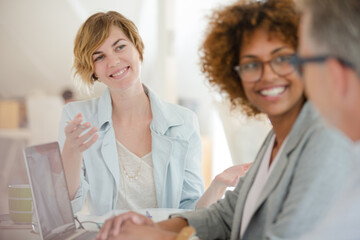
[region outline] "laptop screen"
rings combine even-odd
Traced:
[[[50,239],[59,234],[76,228],[74,220],[63,167],[58,143],[56,142],[28,147],[24,149],[25,160],[32,191],[34,204],[36,209],[39,227],[43,239]]]

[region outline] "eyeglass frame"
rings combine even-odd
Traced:
[[[277,56],[267,61],[263,61],[259,60],[253,62],[260,62],[261,64],[261,72],[258,79],[253,81],[245,81],[241,78],[240,73],[240,68],[242,64],[241,64],[234,66],[233,70],[237,73],[239,77],[242,81],[251,83],[252,82],[258,82],[262,77],[264,72],[264,68],[266,64],[268,64],[273,72],[279,76],[282,77],[284,77],[292,73],[297,70],[294,65],[292,61],[293,57],[297,54],[295,53],[291,53],[293,54],[285,54]],[[272,60],[273,61],[279,57],[281,57],[282,56],[289,56],[290,58],[290,66],[291,64],[294,68],[291,72],[284,74],[279,74],[277,71],[276,72],[271,64]],[[246,64],[245,62],[244,64]]]
[[[310,57],[301,57],[297,54],[295,54],[291,59],[291,63],[294,67],[294,68],[301,78],[303,76],[303,72],[302,68],[305,64],[312,63],[323,63],[327,61],[327,60],[331,58],[335,59],[341,64],[344,66],[354,69],[354,65],[350,62],[342,58],[334,56],[335,55],[321,55]]]

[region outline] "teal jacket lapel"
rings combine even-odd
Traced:
[[[168,203],[173,199],[180,199],[180,197],[172,196],[167,196],[175,193],[179,191],[172,192],[166,184],[171,184],[169,177],[170,176],[174,177],[174,172],[170,172],[169,165],[173,156],[177,156],[178,158],[183,159],[179,154],[180,153],[185,154],[189,143],[179,139],[175,139],[167,135],[167,131],[172,127],[181,125],[184,123],[182,118],[175,111],[171,111],[164,102],[153,93],[148,87],[144,85],[144,89],[149,97],[153,115],[153,119],[150,127],[152,136],[152,152],[154,168],[154,177],[155,185],[157,186],[156,191],[158,203],[159,206],[167,206],[165,205],[173,206],[179,203]],[[181,170],[181,166],[179,166]]]
[[[101,153],[103,157],[104,162],[112,176],[116,185],[116,188],[114,188],[114,193],[115,199],[117,199],[117,190],[119,186],[119,182],[120,174],[118,156],[117,150],[115,133],[113,128],[112,117],[112,102],[110,92],[108,88],[107,88],[101,97],[98,103],[98,118],[99,126],[98,135],[103,134],[103,140],[101,148]],[[113,209],[115,206],[116,200],[113,204]]]
[[[175,197],[168,197],[167,194],[172,194],[170,190],[166,187],[168,181],[172,181],[168,177],[168,175],[174,175],[175,171],[171,174],[168,173],[170,161],[173,155],[181,158],[180,153],[185,154],[188,147],[188,142],[180,139],[175,139],[166,135],[169,128],[183,124],[183,119],[178,112],[174,111],[151,91],[147,86],[143,85],[144,90],[149,97],[151,106],[151,110],[153,115],[153,119],[150,126],[152,137],[152,155],[154,167],[154,179],[157,187],[156,192],[159,206],[164,206],[164,202],[167,203],[173,199],[178,199]],[[99,134],[104,134],[103,141],[101,148],[101,152],[105,163],[109,171],[112,175],[116,184],[116,187],[114,191],[118,189],[120,176],[118,156],[117,151],[115,134],[112,125],[112,109],[111,98],[109,89],[107,89],[101,97],[98,104],[98,119],[100,128],[99,130]],[[114,192],[114,197],[118,193]],[[164,191],[170,191],[165,194]],[[174,191],[174,193],[179,191]]]

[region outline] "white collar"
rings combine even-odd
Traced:
[[[180,125],[184,124],[184,120],[178,111],[179,105],[176,109],[171,104],[164,101],[159,97],[147,86],[144,83],[143,85],[145,93],[149,96],[153,118],[151,125],[151,129],[158,133],[162,135],[171,127]],[[106,88],[103,94],[100,98],[98,104],[98,112],[99,110],[98,119],[100,128],[103,130],[110,126],[108,124],[112,125],[112,108],[111,97],[109,88]]]

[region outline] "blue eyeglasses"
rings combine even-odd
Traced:
[[[341,58],[330,55],[323,55],[311,57],[305,57],[303,58],[297,55],[293,55],[290,61],[291,61],[291,63],[294,67],[300,76],[304,75],[303,74],[303,65],[307,64],[308,63],[322,63],[326,61],[331,58],[335,59],[341,63],[343,65],[350,68],[354,68],[354,65],[348,61]]]

